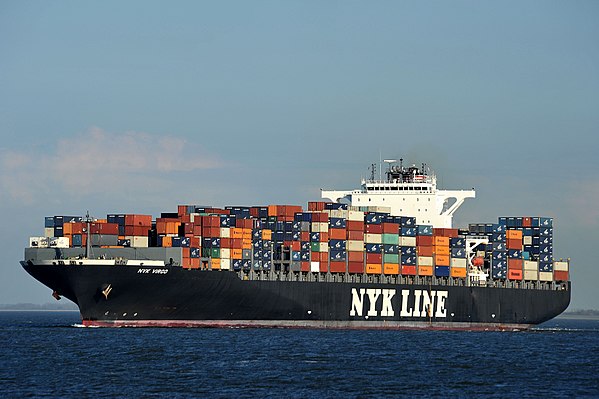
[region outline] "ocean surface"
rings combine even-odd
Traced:
[[[360,331],[301,330],[293,329],[241,329],[81,328],[78,312],[36,312],[0,312],[0,397],[51,397],[94,398],[139,397],[195,398],[212,397],[285,398],[474,397],[520,398],[525,397],[599,397],[599,320],[576,320],[559,318],[526,332]]]

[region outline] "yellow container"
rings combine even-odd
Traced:
[[[465,278],[467,274],[467,268],[457,267],[451,267],[450,270],[450,276],[452,277],[461,278]]]
[[[434,271],[434,267],[432,266],[418,266],[418,275],[423,276],[432,276]]]
[[[399,273],[399,264],[389,263],[385,263],[384,266],[384,274],[389,275],[398,275]]]
[[[366,273],[371,274],[381,274],[382,272],[382,265],[380,264],[375,264],[367,263],[366,266]]]

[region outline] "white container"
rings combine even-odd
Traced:
[[[54,236],[54,228],[45,228],[44,231],[44,237],[49,238],[55,237]]]
[[[230,228],[226,227],[228,228],[220,228],[220,237],[223,238],[230,238]]]
[[[374,243],[381,244],[382,242],[382,234],[376,234],[369,233],[365,234],[365,240],[363,240],[367,243]]]
[[[364,242],[362,241],[352,240],[348,240],[346,245],[346,249],[349,251],[364,251]]]
[[[227,258],[221,258],[220,263],[220,269],[223,270],[230,270],[231,268],[231,259]],[[221,248],[221,252],[222,254],[222,250]]]
[[[404,246],[416,246],[416,237],[412,237],[400,236],[399,239],[399,245]]]
[[[569,265],[567,261],[554,261],[554,270],[557,271],[569,271]]]
[[[417,265],[420,266],[433,266],[433,257],[431,256],[418,256],[417,259]]]
[[[539,266],[538,261],[524,260],[523,263],[524,270],[533,270],[538,271]]]
[[[232,251],[228,248],[221,248],[220,251],[220,255],[221,259],[228,258],[230,258],[231,252]],[[221,261],[221,269],[222,267],[222,259]]]
[[[70,241],[68,237],[54,237],[49,239],[49,244],[48,246],[52,248],[69,248],[70,244]]]
[[[353,221],[364,221],[364,213],[360,211],[355,211],[349,210],[348,213],[347,219]]]
[[[539,280],[538,279],[538,270],[524,270],[524,280],[533,281]]]
[[[49,239],[46,237],[30,237],[29,242],[29,247],[34,248],[47,248],[49,243]]]
[[[140,248],[147,248],[148,246],[148,237],[146,236],[127,236],[124,238],[130,240],[130,245],[131,247]]]
[[[467,260],[464,258],[451,258],[450,263],[452,268],[453,267],[458,267],[465,268],[467,265]]]
[[[329,214],[329,217],[332,218],[347,218],[347,212],[349,211],[343,210],[330,210],[326,212],[330,213]]]
[[[552,281],[553,279],[553,273],[551,272],[539,272],[539,280],[542,281]]]
[[[532,245],[532,236],[523,236],[523,245]]]
[[[320,270],[320,262],[317,262],[314,261],[310,262],[310,271],[313,272],[319,272]]]

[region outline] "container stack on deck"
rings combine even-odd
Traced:
[[[468,237],[487,237],[488,245],[476,249],[477,255],[489,270],[490,278],[498,280],[553,281],[568,281],[568,261],[554,261],[552,219],[541,217],[500,217],[497,224],[470,224],[468,230],[434,228],[429,225],[416,225],[415,217],[393,216],[383,207],[350,207],[344,204],[311,201],[306,212],[300,206],[272,205],[265,207],[236,207],[214,208],[180,204],[176,213],[164,213],[153,221],[151,215],[125,214],[109,214],[106,219],[94,221],[90,226],[90,238],[92,247],[111,248],[181,247],[181,266],[188,269],[251,271],[288,270],[298,272],[450,277],[459,279],[467,277],[469,267],[466,244]],[[58,248],[85,247],[87,243],[86,224],[80,216],[54,216],[45,219],[45,237],[31,237],[30,246]]]

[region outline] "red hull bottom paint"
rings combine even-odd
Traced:
[[[237,321],[205,320],[120,320],[112,321],[90,320],[83,320],[82,324],[87,327],[107,327],[111,328],[122,327],[189,328],[291,328],[336,329],[371,330],[375,329],[382,330],[433,330],[456,331],[516,331],[527,330],[533,326],[529,324],[501,324],[479,323],[442,323],[410,322],[357,322],[331,321],[327,322],[315,321],[263,321],[241,320]]]

